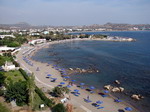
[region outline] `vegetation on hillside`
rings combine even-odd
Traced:
[[[24,42],[28,42],[27,41],[26,37],[20,36],[15,37],[17,38],[7,37],[6,37],[0,40],[0,46],[5,46],[3,45],[10,47],[18,47],[22,45],[20,44],[26,43]]]
[[[53,93],[54,93],[56,97],[62,97],[64,94],[69,93],[69,89],[66,87],[56,87],[53,89]]]
[[[52,109],[52,112],[67,112],[67,110],[65,106],[61,103],[56,104]]]
[[[4,104],[0,103],[0,112],[11,112]]]
[[[6,78],[3,72],[0,72],[0,88],[3,84],[4,86],[5,78]]]
[[[0,54],[0,66],[4,65],[6,61],[11,62],[13,60],[12,57],[8,56],[1,56]]]
[[[7,102],[10,102],[14,100],[18,106],[22,106],[28,103],[28,97],[29,97],[27,93],[28,93],[26,83],[26,81],[20,81],[18,82],[12,83],[7,86],[6,89],[5,98]]]
[[[19,72],[21,71],[16,70],[12,70],[10,71],[4,73],[4,74],[6,78],[5,80],[5,84],[8,85],[12,82],[14,83],[17,82],[21,81],[25,81],[25,80],[21,73]]]

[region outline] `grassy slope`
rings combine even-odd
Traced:
[[[11,112],[4,104],[0,103],[0,112]]]
[[[12,81],[14,83],[20,81],[25,81],[25,80],[21,73],[19,72],[21,71],[15,70],[11,71],[5,72],[6,80],[5,78],[5,83],[8,84]]]

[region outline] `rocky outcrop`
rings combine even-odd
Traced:
[[[133,94],[131,97],[132,99],[139,100],[143,98],[145,98],[139,94]]]
[[[105,84],[104,89],[111,90],[112,88],[112,86],[110,85],[106,85]]]
[[[119,87],[121,93],[122,91],[123,93],[124,89],[123,87]]]
[[[115,92],[123,92],[124,90],[124,88],[122,87],[115,87],[110,91]]]
[[[117,87],[115,87],[110,91],[115,92],[120,92],[120,89]]]
[[[117,80],[114,81],[114,82],[119,85],[121,83]]]
[[[85,69],[79,68],[69,68],[68,71],[68,73],[75,73],[73,72],[78,73],[91,73],[98,72],[100,71],[94,68]]]
[[[110,85],[105,85],[104,88],[105,89],[109,90],[113,92],[123,92],[124,90],[124,88],[122,87],[114,87]]]

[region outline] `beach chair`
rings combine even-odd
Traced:
[[[104,97],[107,97],[109,95],[104,95],[106,94],[100,96]]]
[[[92,102],[92,101],[88,99],[84,99],[84,101],[88,103]]]
[[[74,92],[75,97],[76,96],[79,96],[81,94],[78,92]]]
[[[113,101],[118,103],[123,101],[119,99],[116,99]]]
[[[103,109],[105,107],[99,107],[96,109]]]
[[[55,82],[57,80],[55,78],[51,78],[51,82]]]
[[[94,107],[98,107],[101,106],[96,103],[92,103],[92,104]]]
[[[99,107],[101,105],[95,105],[95,107]]]
[[[80,96],[78,94],[74,94],[76,96]]]

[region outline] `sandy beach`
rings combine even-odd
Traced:
[[[17,58],[17,62],[19,62],[22,68],[29,73],[33,73],[35,76],[36,85],[40,88],[47,88],[45,89],[50,90],[53,88],[58,85],[60,85],[60,82],[64,82],[66,83],[62,86],[66,86],[68,85],[68,81],[63,81],[63,79],[61,76],[61,75],[60,71],[56,70],[51,64],[38,62],[33,60],[30,57],[35,54],[34,53],[40,49],[48,46],[51,44],[55,44],[63,42],[69,42],[70,40],[65,41],[63,40],[64,41],[59,41],[51,42],[34,46],[24,45],[21,48],[21,49],[16,56]],[[120,109],[125,111],[124,107],[132,107],[132,112],[140,112],[137,110],[129,104],[128,104],[125,102],[124,101],[119,103],[114,102],[114,98],[112,96],[104,97],[96,93],[94,93],[92,94],[84,89],[82,89],[78,87],[74,84],[71,88],[68,88],[72,91],[74,91],[74,89],[78,89],[80,93],[80,95],[78,96],[76,96],[70,93],[69,96],[70,94],[71,99],[66,102],[65,104],[70,103],[68,104],[72,104],[75,108],[74,107],[75,112],[100,112],[98,111],[105,112],[122,112],[124,111],[119,111]],[[103,102],[104,103],[100,104],[100,107],[105,107],[101,109],[96,109],[99,107],[95,107],[91,104],[94,103],[99,100]],[[51,74],[52,75],[51,78],[57,78],[56,82],[51,82],[49,78],[46,78],[47,74]],[[34,66],[30,65],[23,60],[25,56],[33,65]],[[88,103],[84,101],[85,98],[86,100],[89,95],[89,99],[93,102]],[[38,71],[37,69],[38,67]]]

